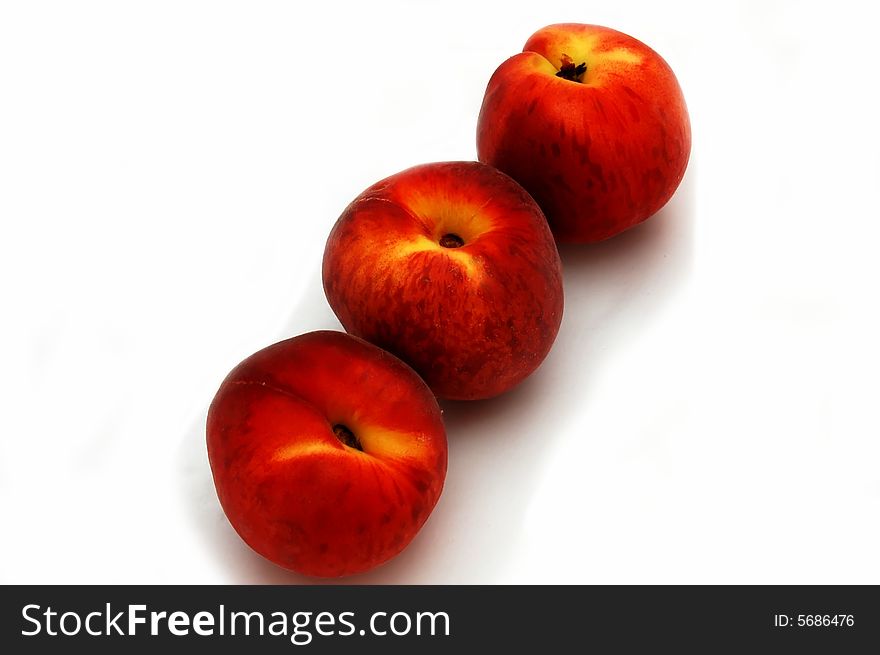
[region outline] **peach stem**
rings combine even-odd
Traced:
[[[464,246],[464,241],[461,237],[453,233],[449,233],[442,236],[439,241],[439,245],[445,248],[458,248]]]
[[[358,450],[363,451],[363,449],[359,441],[352,431],[347,426],[340,424],[335,424],[332,429],[337,438],[345,445]]]
[[[582,82],[583,77],[586,72],[587,66],[585,62],[575,65],[571,58],[566,55],[562,55],[562,66],[555,76],[571,81],[578,82],[578,83]]]

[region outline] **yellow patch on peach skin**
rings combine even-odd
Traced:
[[[410,241],[402,242],[389,251],[389,258],[395,259],[408,257],[418,253],[431,253],[435,256],[446,256],[458,264],[469,278],[476,280],[480,279],[482,271],[478,263],[471,254],[466,251],[466,246],[459,248],[445,248],[424,235],[420,235]]]
[[[279,462],[288,460],[303,456],[317,454],[325,454],[338,451],[338,449],[332,447],[325,443],[317,442],[311,442],[307,443],[297,443],[279,447],[272,455],[271,462]]]
[[[338,455],[342,456],[353,455],[374,458],[380,462],[402,459],[422,460],[430,448],[426,440],[417,433],[402,432],[378,427],[366,426],[350,420],[349,426],[361,444],[363,451],[346,446],[338,448],[326,443],[318,442],[293,444],[278,448],[273,454],[270,461],[274,463],[280,463],[303,457],[314,455]]]
[[[575,36],[566,33],[560,36],[558,40],[547,44],[548,48],[545,56],[554,67],[553,75],[561,68],[564,55],[576,64],[583,62],[587,64],[587,73],[582,82],[588,85],[595,81],[596,77],[601,77],[602,68],[606,66],[613,67],[620,65],[628,66],[641,64],[643,60],[642,56],[629,48],[621,46],[608,50],[603,50],[601,46],[602,38],[599,34]]]
[[[400,432],[376,426],[359,426],[356,432],[366,454],[384,459],[395,459],[408,458],[421,459],[429,449],[427,442],[419,437],[418,433]]]
[[[481,202],[474,202],[460,189],[452,189],[432,188],[429,192],[412,189],[402,190],[402,202],[408,209],[425,227],[428,231],[439,239],[443,235],[449,233],[457,234],[467,243],[494,229],[495,224],[491,217],[484,210],[491,201],[491,197]]]
[[[642,63],[642,56],[627,48],[623,47],[619,47],[612,50],[591,53],[590,57],[593,61],[601,63],[622,63],[635,65]]]
[[[338,424],[344,425],[352,432],[363,448],[365,456],[375,456],[381,459],[386,458],[411,457],[419,458],[428,452],[429,446],[427,440],[420,437],[418,432],[406,432],[384,427],[373,422],[360,411],[344,410],[340,407],[329,407],[328,412],[328,426]],[[345,448],[353,453],[358,453],[356,449]]]

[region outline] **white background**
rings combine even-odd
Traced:
[[[345,204],[372,182],[419,162],[475,158],[474,123],[492,70],[544,24],[563,21],[603,23],[639,37],[661,53],[677,73],[691,110],[695,148],[686,178],[670,205],[644,226],[602,245],[564,249],[566,314],[555,348],[539,372],[514,392],[490,402],[444,405],[451,451],[445,493],[422,533],[399,558],[351,583],[562,583],[880,583],[880,427],[878,417],[880,234],[876,31],[857,3],[456,2],[436,2],[260,2],[4,2],[0,11],[0,363],[0,581],[29,583],[273,583],[306,581],[260,559],[242,543],[224,519],[212,487],[204,443],[205,410],[222,378],[242,357],[283,337],[339,325],[323,298],[319,272],[325,237]]]

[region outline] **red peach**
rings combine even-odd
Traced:
[[[514,180],[495,169],[477,162],[447,162],[417,166],[386,178],[367,189],[346,208],[328,237],[323,264],[323,278],[326,297],[345,329],[391,352],[410,364],[439,396],[452,399],[477,399],[495,396],[517,385],[541,364],[556,337],[563,312],[561,265],[553,237],[537,204]]]
[[[675,75],[663,58],[642,42],[621,32],[593,25],[562,24],[545,27],[528,39],[523,51],[502,63],[489,81],[478,120],[477,147],[479,159],[504,171],[524,186],[542,208],[559,242],[593,242],[609,238],[642,222],[660,210],[672,196],[684,176],[691,148],[691,130],[684,98]]]
[[[207,424],[208,455],[219,500],[234,529],[253,550],[282,567],[313,576],[339,576],[366,571],[397,555],[413,538],[429,516],[442,491],[447,465],[447,444],[439,407],[429,388],[407,365],[375,346],[340,332],[320,331],[282,341],[257,352],[235,367],[223,382],[210,407]]]

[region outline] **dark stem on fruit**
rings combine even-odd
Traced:
[[[447,248],[458,248],[464,246],[464,241],[461,237],[453,233],[449,233],[444,235],[440,238],[439,243],[442,247]]]
[[[346,426],[342,424],[337,424],[332,427],[334,433],[339,440],[348,447],[363,451],[363,448],[359,441],[352,431]]]
[[[562,64],[559,71],[556,74],[556,76],[571,81],[581,83],[586,72],[587,68],[586,61],[576,65],[574,63],[568,55],[562,54]]]

